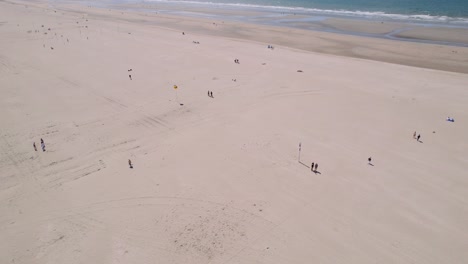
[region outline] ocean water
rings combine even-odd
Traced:
[[[468,47],[468,43],[452,39],[443,40],[408,38],[401,37],[397,34],[405,31],[412,30],[414,26],[422,27],[450,28],[459,30],[461,35],[468,31],[468,0],[319,0],[49,0],[53,2],[67,2],[80,3],[93,6],[143,12],[151,12],[216,19],[295,28],[353,35],[366,37],[383,38],[396,40],[456,46]],[[348,30],[326,25],[322,22],[330,18],[347,18],[376,21],[383,23],[388,21],[393,22],[403,22],[400,27],[390,32],[382,33],[372,33],[355,30]]]
[[[286,12],[311,13],[318,15],[322,14],[325,15],[349,16],[380,19],[387,19],[441,23],[458,24],[468,25],[468,0],[143,0],[126,0],[126,2],[179,3],[230,7],[260,8]]]

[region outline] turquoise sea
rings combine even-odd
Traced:
[[[128,0],[124,2],[169,3],[179,3],[231,7],[260,8],[288,12],[313,13],[317,15],[338,15],[378,19],[387,19],[456,24],[464,24],[468,25],[468,0],[194,0],[148,0],[144,1],[140,0]]]
[[[222,20],[240,21],[244,22],[297,28],[309,30],[315,30],[354,35],[399,40],[468,47],[468,43],[452,41],[440,41],[397,37],[398,33],[412,29],[413,25],[428,27],[468,29],[468,0],[321,0],[91,0],[51,0],[51,2],[74,2],[106,8],[124,9],[145,12],[153,12],[178,15],[201,17]],[[371,20],[383,23],[387,21],[394,22],[403,22],[406,26],[384,34],[374,34],[355,31],[347,31],[325,26],[320,22],[332,17]],[[232,12],[222,12],[227,10]]]
[[[293,13],[318,16],[342,16],[369,19],[384,20],[393,20],[409,22],[435,23],[439,24],[458,25],[468,28],[468,0],[48,0],[51,2],[80,2],[89,5],[105,7],[111,6],[116,7],[123,4],[148,4],[197,6],[208,8],[231,9],[244,9],[275,13]]]

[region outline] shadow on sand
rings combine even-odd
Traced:
[[[299,162],[299,163],[308,168],[311,168],[309,166],[300,161]]]

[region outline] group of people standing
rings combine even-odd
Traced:
[[[212,98],[215,98],[213,96],[213,92],[212,91],[208,91],[208,96]]]
[[[44,153],[46,151],[45,146],[44,140],[42,138],[40,139],[41,143],[41,148]],[[33,147],[36,152],[37,150],[37,148],[35,142],[33,142]]]
[[[316,163],[312,162],[311,165],[311,171],[315,173],[317,173],[318,165],[318,163]]]
[[[419,143],[420,139],[421,135],[419,133],[417,136],[416,130],[413,135],[413,137],[415,140],[416,138]]]

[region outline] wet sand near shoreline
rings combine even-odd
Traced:
[[[179,7],[164,4],[126,5],[119,6],[113,12],[122,12],[126,15],[116,18],[130,22],[142,22],[181,31],[189,31],[194,33],[248,40],[314,52],[374,60],[411,66],[457,72],[468,73],[468,47],[464,47],[468,42],[468,28],[441,28],[436,26],[430,27],[412,24],[352,19],[320,17],[315,21],[305,23],[301,22],[287,22],[288,27],[266,25],[271,22],[260,22],[265,25],[251,23],[241,23],[234,21],[187,16],[183,19],[179,16],[169,14],[174,11],[195,12],[206,14],[210,13],[234,16],[245,16],[254,22],[261,16],[262,12],[247,12],[236,10],[213,10],[197,8]],[[105,16],[109,12],[102,9],[92,9],[89,15]],[[147,10],[143,13],[123,11],[127,9],[133,10],[138,8]],[[285,14],[285,18],[298,17],[301,15],[291,15]],[[435,42],[441,44],[433,44],[424,42]],[[268,21],[272,18],[264,18]]]

